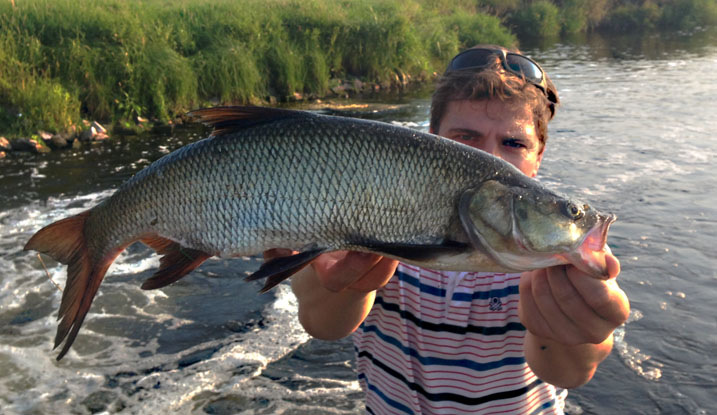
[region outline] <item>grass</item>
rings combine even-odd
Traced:
[[[56,133],[87,118],[113,123],[140,116],[165,122],[194,107],[211,103],[260,103],[291,98],[295,93],[322,96],[339,80],[358,80],[385,85],[401,83],[402,79],[431,79],[457,51],[481,42],[517,46],[517,36],[546,38],[600,29],[667,27],[681,29],[717,24],[717,6],[713,0],[407,0],[69,0],[0,0],[0,134],[29,135],[40,129]]]

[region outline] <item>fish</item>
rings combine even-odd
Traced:
[[[554,192],[508,163],[485,152],[439,136],[381,122],[277,108],[238,106],[198,109],[188,115],[214,129],[208,137],[182,147],[162,157],[119,186],[111,196],[86,211],[44,226],[29,239],[23,249],[38,251],[67,266],[67,280],[59,309],[54,348],[63,345],[56,359],[64,357],[75,340],[107,270],[118,255],[131,244],[140,241],[161,255],[158,271],[142,283],[142,289],[160,289],[180,279],[212,257],[230,258],[254,255],[275,248],[291,249],[295,254],[266,261],[246,280],[264,280],[263,293],[302,269],[323,253],[339,250],[371,252],[419,266],[443,270],[517,272],[570,263],[596,278],[608,278],[605,256],[608,228],[616,219],[615,215],[601,213],[586,203]]]

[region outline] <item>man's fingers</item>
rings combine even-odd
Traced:
[[[348,287],[353,290],[361,292],[369,292],[374,291],[384,286],[390,279],[393,275],[398,265],[399,261],[384,257],[383,257],[362,277]]]
[[[552,330],[541,313],[533,297],[532,290],[533,278],[536,272],[529,272],[522,275],[520,281],[519,289],[520,293],[519,310],[519,317],[523,325],[536,336],[547,338],[554,338]]]
[[[565,318],[569,319],[575,330],[574,335],[577,335],[580,342],[598,344],[604,341],[615,328],[612,323],[606,320],[593,309],[574,285],[570,276],[581,273],[577,268],[570,266],[568,267],[555,267],[548,270],[548,279],[553,298]],[[589,280],[599,291],[607,281],[593,279],[582,274],[582,279]]]
[[[380,261],[382,257],[375,254],[356,252],[347,252],[343,256],[337,255],[324,259],[315,261],[314,267],[320,280],[325,288],[331,291],[337,292],[344,289],[366,274]]]
[[[605,281],[600,281],[588,278],[578,273],[569,272],[568,277],[579,294],[588,306],[602,319],[607,322],[614,328],[626,321],[629,315],[629,300],[623,290],[619,288],[616,279],[612,278]]]

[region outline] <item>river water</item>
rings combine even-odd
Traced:
[[[51,349],[61,292],[47,278],[64,287],[65,268],[45,257],[46,272],[36,255],[21,249],[33,232],[56,219],[85,210],[110,195],[119,184],[163,154],[202,137],[207,131],[199,127],[178,131],[170,136],[148,136],[138,140],[123,140],[47,155],[15,155],[0,161],[0,412],[4,414],[102,413],[293,414],[361,414],[363,398],[354,374],[351,341],[325,342],[310,339],[298,325],[294,300],[286,283],[266,295],[257,295],[260,284],[246,283],[240,277],[259,266],[259,259],[211,260],[180,281],[161,290],[146,292],[138,288],[159,263],[156,256],[137,244],[122,254],[110,269],[72,351],[59,363]],[[585,199],[618,215],[608,241],[624,267],[618,280],[633,304],[630,320],[616,334],[615,349],[590,383],[569,393],[570,414],[708,414],[717,412],[717,299],[717,179],[714,171],[717,155],[717,35],[704,33],[617,39],[596,38],[573,43],[523,48],[544,65],[559,89],[563,104],[550,128],[550,141],[539,178],[551,187]],[[429,98],[427,92],[364,102],[352,101],[348,113],[426,130]]]

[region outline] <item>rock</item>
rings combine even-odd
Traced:
[[[79,149],[83,146],[78,138],[75,138],[72,143],[72,148],[77,150],[78,149]]]
[[[358,79],[354,79],[353,82],[353,87],[356,92],[360,92],[363,91],[364,86],[363,82]]]
[[[16,138],[11,140],[12,151],[36,152],[36,148],[37,144],[35,141],[28,138]]]
[[[4,151],[0,151],[0,159],[5,158],[7,155],[8,154]]]
[[[98,122],[94,121],[93,123],[92,121],[91,127],[95,129],[95,132],[99,134],[100,133],[107,134],[107,130],[100,124]]]
[[[344,86],[345,85],[339,85],[332,87],[331,90],[334,94],[338,95],[342,95],[345,94],[346,90]]]
[[[101,141],[105,140],[109,138],[108,134],[107,134],[103,132],[98,132],[98,133],[94,135],[93,140],[96,141]]]
[[[10,151],[12,150],[12,146],[9,140],[7,140],[7,138],[0,136],[0,151]]]
[[[80,141],[85,142],[91,141],[95,133],[94,129],[92,128],[91,128],[83,130],[78,137]]]
[[[50,143],[54,148],[63,148],[68,146],[67,134],[56,134],[51,136]]]
[[[138,124],[141,124],[149,122],[147,121],[149,120],[140,116],[138,116],[135,118],[135,122]]]
[[[18,138],[11,141],[12,149],[15,151],[21,151],[37,153],[46,153],[52,150],[38,141],[28,138]]]
[[[49,133],[44,131],[38,131],[37,135],[43,140],[46,141],[50,141],[52,137],[52,134]]]

